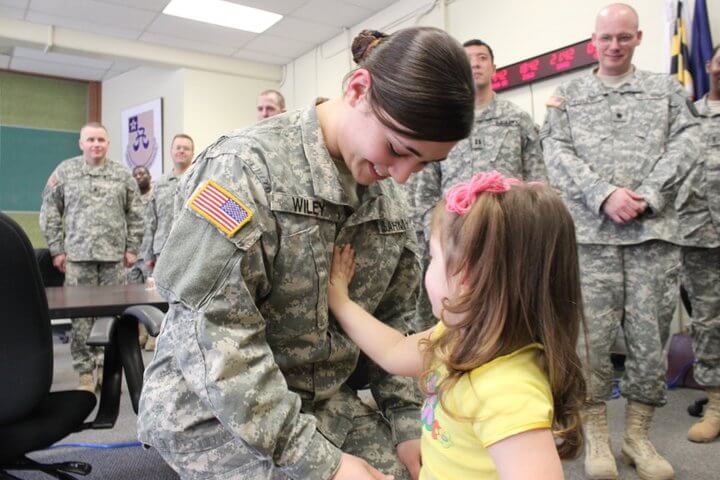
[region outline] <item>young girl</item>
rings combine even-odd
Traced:
[[[426,399],[422,415],[422,479],[555,479],[564,477],[559,457],[574,457],[581,449],[582,439],[579,411],[584,397],[584,383],[576,346],[582,310],[574,227],[571,217],[559,197],[548,187],[504,177],[497,172],[477,173],[470,182],[454,185],[435,209],[431,226],[430,261],[424,284],[439,324],[429,330],[407,337],[375,319],[349,298],[347,289],[356,267],[352,247],[335,248],[329,288],[329,305],[333,314],[353,341],[382,368],[396,375],[420,376]]]

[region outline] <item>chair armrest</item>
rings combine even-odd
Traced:
[[[123,313],[122,317],[132,317],[139,323],[143,324],[146,328],[149,335],[156,337],[159,333],[161,324],[164,317],[164,313],[156,307],[148,305],[138,305],[127,308]]]
[[[91,332],[86,342],[87,345],[96,346],[106,346],[110,344],[113,333],[115,327],[116,317],[99,317],[95,319]]]

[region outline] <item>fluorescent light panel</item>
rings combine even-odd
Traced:
[[[162,12],[165,14],[236,29],[257,33],[261,33],[280,20],[284,16],[272,12],[245,6],[221,0],[172,0]]]

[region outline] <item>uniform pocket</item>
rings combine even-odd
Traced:
[[[273,289],[266,303],[267,309],[268,333],[270,338],[279,339],[293,338],[327,328],[328,317],[327,308],[327,288],[329,261],[325,243],[320,235],[318,224],[280,238],[280,244],[273,266]]]

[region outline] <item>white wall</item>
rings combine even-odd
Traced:
[[[471,38],[481,38],[492,46],[499,67],[589,38],[593,30],[596,13],[610,0],[547,0],[543,1],[519,0],[455,0],[434,2],[426,0],[400,0],[361,24],[352,27],[345,33],[331,40],[287,65],[285,78],[281,88],[287,99],[289,108],[297,108],[308,104],[318,95],[333,97],[340,94],[343,76],[352,68],[349,50],[350,40],[363,28],[371,28],[388,32],[414,25],[425,25],[443,28],[461,41]],[[627,0],[640,15],[640,27],[644,34],[643,41],[636,51],[634,61],[638,68],[654,71],[666,71],[668,60],[666,34],[666,0]],[[537,123],[543,123],[545,102],[559,83],[583,73],[574,72],[503,93],[499,96],[514,102],[531,114]],[[714,42],[720,44],[720,0],[707,0],[710,21]],[[691,13],[695,0],[686,1]]]
[[[269,81],[259,80],[195,70],[185,69],[181,71],[184,82],[183,101],[183,131],[193,137],[195,144],[195,153],[198,154],[220,136],[232,130],[250,125],[256,122],[256,102],[258,93],[267,89],[278,89],[278,83]],[[168,154],[165,161],[169,160]]]
[[[183,79],[179,70],[168,70],[146,67],[142,67],[105,81],[102,85],[102,122],[107,128],[110,141],[109,158],[122,163],[124,158],[121,149],[122,136],[121,115],[122,110],[162,97],[163,101],[163,146],[166,158],[169,158],[169,145],[173,135],[183,130],[184,122],[183,93]],[[163,171],[169,171],[167,160]]]
[[[122,161],[121,142],[121,111],[159,97],[163,98],[163,119],[164,173],[173,169],[170,154],[170,144],[174,135],[183,132],[194,138],[196,155],[223,134],[229,131],[255,123],[256,98],[259,91],[280,86],[275,82],[189,69],[170,70],[142,67],[105,81],[102,85],[102,123],[107,127],[111,143],[109,153],[111,159]]]

